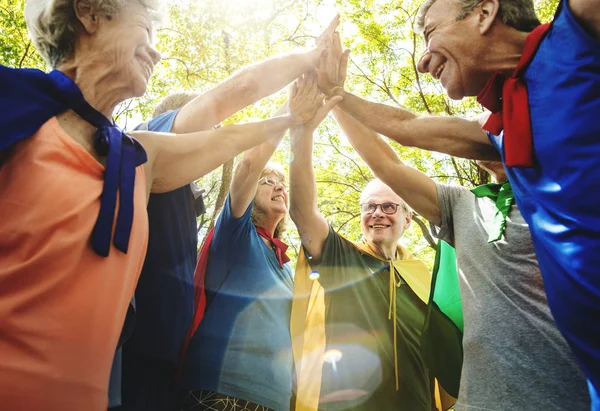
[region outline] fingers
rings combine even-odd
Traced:
[[[344,84],[346,79],[348,64],[349,60],[350,50],[345,50],[342,54],[338,71],[338,81],[340,85]]]
[[[289,95],[290,93],[290,99],[296,97],[298,93],[298,87],[297,80],[295,80],[290,86]]]
[[[340,16],[341,15],[337,14],[336,15],[331,21],[328,26],[324,31],[323,33],[325,34],[326,33],[330,35],[332,35],[336,30],[339,25],[340,21]]]
[[[341,57],[343,48],[340,33],[336,31],[334,34],[333,41],[333,51],[332,49],[334,59],[338,59]]]
[[[340,96],[335,96],[329,100],[319,108],[313,117],[310,121],[311,126],[315,128],[321,123],[332,109],[344,99]]]

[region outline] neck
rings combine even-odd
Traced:
[[[265,230],[270,233],[271,237],[273,237],[278,224],[281,220],[280,216],[277,219],[273,218],[265,218],[261,219],[257,225]]]
[[[496,183],[503,183],[507,181],[508,179],[505,173],[490,173],[493,182]]]
[[[72,79],[80,89],[85,99],[90,105],[110,119],[116,106],[123,101],[132,97],[131,92],[131,85],[124,81],[123,77],[109,65],[100,63],[97,58],[89,58],[89,59],[74,57],[56,68]]]
[[[485,71],[492,74],[499,71],[508,76],[512,75],[521,57],[524,47],[526,39],[529,33],[521,32],[514,29],[503,26],[501,30],[499,27],[498,32],[502,35],[490,37],[497,39],[501,39],[501,41],[491,42],[484,57],[484,62]]]
[[[377,244],[367,239],[367,243],[372,250],[380,257],[387,260],[391,260],[395,259],[397,250],[397,243],[384,243]]]

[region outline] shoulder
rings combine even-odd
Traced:
[[[169,111],[158,116],[149,121],[142,123],[135,128],[135,130],[145,130],[159,132],[171,132],[175,120],[180,110],[179,109],[175,110]]]

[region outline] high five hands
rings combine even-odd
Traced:
[[[299,126],[312,131],[319,125],[335,105],[344,99],[340,96],[336,96],[324,102],[322,94],[317,86],[317,76],[315,72],[309,72],[297,79],[290,87],[289,108],[290,114],[296,119],[295,123]]]
[[[339,32],[335,30],[339,24],[339,14],[332,21],[328,27],[317,40],[317,45],[324,47],[326,51],[322,53],[317,71],[317,83],[319,88],[325,95],[326,101],[335,96],[343,95],[350,50],[343,50],[341,38]]]

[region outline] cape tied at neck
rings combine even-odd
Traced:
[[[534,163],[534,157],[533,140],[526,82],[524,78],[525,71],[531,62],[541,42],[550,28],[552,24],[545,24],[539,26],[528,35],[522,55],[516,68],[512,75],[508,79],[503,73],[498,72],[493,75],[477,97],[478,102],[492,113],[482,128],[495,135],[499,135],[504,129],[504,162],[509,167],[532,167]]]
[[[495,203],[497,210],[494,217],[488,239],[488,243],[494,242],[502,238],[506,227],[506,219],[511,206],[514,202],[514,195],[509,180],[501,184],[497,183],[491,183],[482,185],[470,190],[477,198],[486,197]]]
[[[278,238],[274,238],[266,229],[260,227],[256,227],[257,233],[262,237],[270,242],[273,247],[281,268],[283,268],[283,264],[284,264],[290,261],[290,258],[287,256],[286,252],[289,246],[282,241]]]
[[[109,255],[111,239],[118,250],[127,253],[130,235],[133,223],[135,172],[136,167],[147,162],[146,153],[140,143],[127,135],[112,122],[86,102],[80,89],[68,76],[57,70],[47,73],[34,69],[13,69],[0,65],[0,128],[2,132],[0,138],[0,150],[6,149],[18,142],[32,136],[49,119],[70,109],[98,129],[93,145],[98,154],[107,158],[100,209],[92,234],[92,248],[99,255],[105,257]],[[112,232],[118,192],[119,196],[119,207],[114,238]]]

